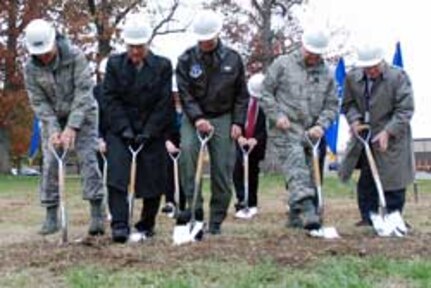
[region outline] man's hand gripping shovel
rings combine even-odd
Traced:
[[[386,201],[383,188],[377,168],[377,166],[369,144],[371,137],[371,130],[369,125],[360,125],[355,134],[358,140],[363,144],[367,158],[378,193],[380,212],[378,213],[370,213],[370,219],[377,235],[383,237],[390,237],[394,236],[398,237],[402,237],[406,235],[408,230],[404,221],[399,211],[388,213],[387,210]]]
[[[307,143],[312,149],[312,158],[313,174],[314,182],[316,187],[317,199],[317,211],[320,217],[322,222],[322,226],[320,229],[312,230],[309,233],[310,236],[318,238],[331,239],[340,238],[340,237],[335,227],[323,227],[324,213],[324,206],[322,189],[320,168],[319,161],[319,146],[321,139],[320,137],[316,140],[311,138],[311,137],[307,132],[305,135],[305,139]]]

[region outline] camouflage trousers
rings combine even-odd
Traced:
[[[78,160],[82,182],[84,200],[93,200],[104,198],[102,177],[98,166],[98,162],[96,154],[98,148],[97,139],[97,121],[93,121],[85,120],[77,135],[75,142],[75,148],[73,152],[75,152]],[[59,198],[58,195],[58,164],[56,159],[49,147],[49,137],[47,129],[42,125],[42,141],[43,163],[43,171],[39,186],[40,200],[43,207],[49,207],[58,205]],[[71,152],[68,152],[66,157],[65,162],[70,158]],[[68,193],[66,187],[66,194]]]
[[[314,198],[316,195],[315,185],[312,176],[312,152],[301,139],[284,139],[278,137],[272,140],[285,180],[286,186],[289,192],[288,203],[291,206],[307,198]]]

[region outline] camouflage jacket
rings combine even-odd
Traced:
[[[328,128],[337,115],[338,103],[333,76],[323,61],[316,66],[310,67],[306,67],[300,48],[289,54],[281,56],[275,60],[268,70],[263,85],[263,92],[262,105],[269,120],[269,127],[272,132],[277,134],[284,133],[277,129],[273,129],[278,118],[282,116],[287,116],[293,126],[288,133],[303,134],[304,131],[317,124],[324,128]]]
[[[47,129],[48,136],[55,132],[59,132],[66,126],[77,129],[81,127],[84,121],[88,118],[92,121],[97,121],[97,103],[92,94],[93,84],[90,68],[83,52],[77,48],[71,45],[65,37],[58,35],[56,41],[58,52],[55,60],[50,65],[44,65],[35,57],[30,57],[25,65],[24,70],[25,83],[31,105],[36,115],[42,122],[44,129]]]

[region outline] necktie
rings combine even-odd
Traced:
[[[245,136],[246,138],[250,138],[254,136],[255,126],[257,118],[258,108],[258,102],[256,98],[251,96],[250,100],[247,113],[247,118],[245,128]]]

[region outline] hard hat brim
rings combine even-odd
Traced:
[[[318,47],[316,47],[309,45],[303,41],[303,45],[305,50],[310,53],[318,55],[321,55],[325,53],[327,49],[327,47],[322,48]]]
[[[138,38],[138,39],[123,37],[125,38],[123,38],[126,45],[146,45],[148,43],[149,39],[148,37],[144,38]]]
[[[375,59],[370,60],[366,61],[363,61],[357,60],[355,64],[356,67],[362,68],[366,68],[378,65],[382,60],[383,62],[383,58],[377,58]]]
[[[27,42],[27,43],[26,47],[31,55],[42,55],[52,51],[54,47],[55,43],[55,32],[54,30],[52,34],[50,37],[49,41],[44,45],[40,47],[36,47],[31,45],[32,44]]]
[[[217,38],[219,33],[220,33],[220,30],[219,30],[215,32],[202,35],[203,34],[194,33],[195,37],[196,38],[198,42],[205,41],[213,40],[213,39]]]

